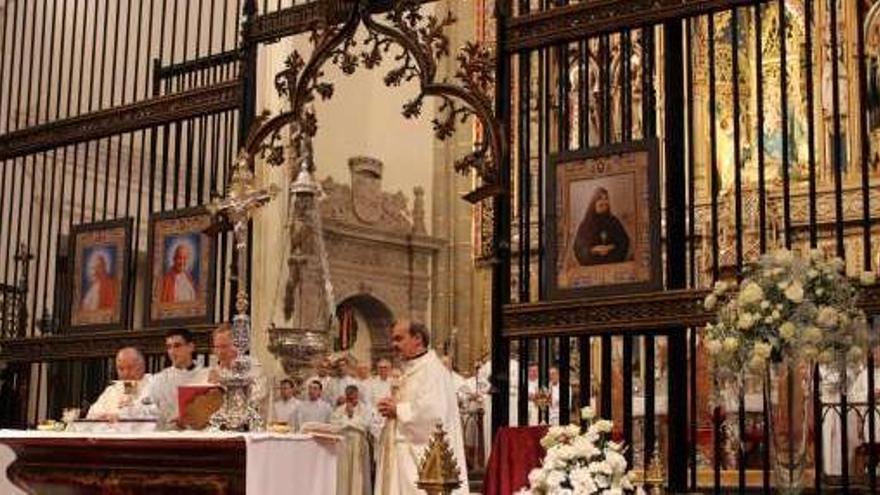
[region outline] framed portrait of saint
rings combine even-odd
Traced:
[[[206,232],[213,222],[211,214],[202,206],[153,214],[150,219],[148,239],[148,271],[146,279],[145,316],[144,321],[145,327],[167,326],[205,323],[213,321],[214,286],[215,272],[214,268],[215,236]]]
[[[601,149],[560,153],[552,156],[545,191],[547,201],[544,268],[546,299],[555,300],[653,291],[662,287],[661,271],[660,223],[656,141],[649,140],[602,147]]]
[[[73,226],[70,237],[70,299],[68,323],[71,329],[114,330],[125,328],[128,323],[128,298],[132,227],[132,218],[121,219]]]

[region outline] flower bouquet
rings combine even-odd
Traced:
[[[540,467],[532,470],[529,475],[529,487],[518,492],[520,494],[578,495],[583,494],[621,494],[634,491],[634,487],[624,454],[625,445],[608,440],[613,427],[612,422],[604,419],[595,420],[592,408],[587,407],[581,410],[582,425],[553,426],[541,440],[541,444],[547,452]]]
[[[780,250],[762,256],[757,263],[746,270],[744,279],[738,287],[736,283],[719,281],[704,302],[706,310],[718,309],[717,321],[706,325],[703,342],[714,363],[717,375],[722,382],[739,376],[744,372],[763,373],[768,364],[786,361],[811,363],[817,361],[831,369],[831,379],[842,380],[848,376],[852,379],[863,362],[868,342],[868,333],[865,315],[857,306],[857,287],[843,274],[844,262],[839,258],[828,259],[818,250],[811,251],[808,256],[797,255],[787,250]],[[861,278],[862,285],[874,284],[874,275],[868,271]]]
[[[717,320],[707,325],[703,334],[705,347],[713,361],[715,374],[721,388],[740,396],[746,375],[755,374],[764,380],[764,399],[767,406],[771,441],[771,457],[776,475],[776,488],[784,493],[799,493],[807,456],[806,437],[813,364],[820,363],[823,378],[830,385],[845,393],[863,365],[869,337],[865,314],[857,307],[858,287],[843,274],[844,264],[840,258],[828,259],[816,249],[806,255],[795,254],[786,249],[764,255],[746,270],[741,284],[719,281],[703,303],[707,310],[717,310]],[[862,285],[874,284],[874,275],[866,272],[861,278]]]

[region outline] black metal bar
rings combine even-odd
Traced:
[[[711,185],[711,213],[712,235],[712,275],[714,280],[719,279],[718,220],[718,193],[719,189],[718,178],[717,139],[716,116],[716,79],[715,56],[715,29],[714,14],[708,14],[708,54],[709,76],[709,118]]]
[[[587,336],[578,337],[579,347],[579,359],[580,363],[579,376],[580,387],[579,392],[580,398],[579,407],[583,408],[592,404],[592,374],[591,370],[592,364],[592,358],[591,354],[592,350],[591,339]]]
[[[629,446],[634,445],[633,438],[633,432],[634,428],[633,423],[633,368],[633,338],[630,334],[623,336],[623,353],[621,366],[623,381],[622,385],[623,389],[623,431],[624,443]],[[628,465],[633,466],[633,448],[626,449],[625,455]]]
[[[783,222],[785,247],[790,249],[792,233],[791,228],[790,183],[789,140],[788,127],[789,123],[788,106],[788,79],[786,70],[780,70],[780,90],[781,120],[780,127],[782,135],[781,142],[783,177]],[[787,67],[786,27],[787,25],[785,8],[786,0],[778,0],[778,28],[780,60],[780,67]]]
[[[839,63],[840,65],[838,30],[838,1],[830,0],[829,8],[830,12],[830,21],[832,81],[833,135],[833,148],[835,212],[835,228],[837,255],[845,259],[843,199],[842,183],[843,159],[840,99]],[[849,493],[850,482],[849,477],[849,472],[848,403],[846,389],[840,396],[841,418],[841,442],[840,442],[842,483],[841,490],[845,494]],[[864,114],[858,114],[859,120],[863,120]]]
[[[762,1],[757,1],[754,7],[755,25],[759,27],[755,32],[755,53],[756,65],[759,69],[756,73],[756,107],[757,129],[756,135],[757,149],[759,222],[760,238],[760,252],[764,253],[767,249],[766,191],[765,176],[764,115],[764,85],[762,28],[762,13],[763,5]]]
[[[613,372],[612,365],[612,337],[604,334],[601,338],[601,392],[600,397],[601,417],[610,420],[613,418],[612,411],[613,405],[612,390],[613,380],[612,376]]]
[[[814,436],[814,464],[818,468],[814,470],[815,484],[814,488],[818,494],[822,492],[823,471],[820,467],[823,466],[823,435],[819,434]],[[822,418],[823,416],[821,397],[821,372],[817,363],[813,369],[813,410],[814,418]]]
[[[876,425],[876,418],[875,413],[877,405],[875,373],[874,349],[869,349],[867,359],[867,398],[869,415],[868,416],[868,444],[874,446],[877,441],[875,429]],[[876,471],[878,462],[877,453],[873,448],[869,450],[868,465],[869,489],[871,493],[877,493],[877,475]],[[869,320],[873,326],[873,318]]]
[[[559,361],[558,365],[559,381],[558,388],[559,386],[559,424],[568,424],[570,421],[571,402],[570,391],[570,370],[571,342],[570,337],[561,337],[559,347]]]
[[[1,113],[5,105],[6,110],[7,122],[12,112],[12,107],[10,98],[12,89],[11,82],[11,76],[12,68],[11,63],[7,73],[7,61],[10,57],[10,53],[7,53],[6,44],[6,40],[9,33],[9,25],[11,18],[14,22],[14,17],[9,15],[5,9],[3,18],[2,33],[0,37],[0,54],[2,54],[2,58],[0,58],[0,111]],[[4,133],[8,131],[8,124],[4,126],[0,121],[0,133]],[[11,38],[13,47],[12,53],[14,54],[14,37]],[[1,192],[3,187],[0,187]]]
[[[687,119],[686,141],[687,145],[687,164],[688,230],[687,237],[688,241],[689,287],[696,287],[696,244],[695,231],[696,227],[695,166],[695,149],[694,142],[696,138],[694,130],[694,60],[695,55],[694,51],[692,19],[685,19],[685,38],[686,60],[685,99]],[[689,395],[688,408],[690,448],[688,454],[689,471],[688,490],[695,490],[698,482],[697,474],[698,420],[697,398],[698,393],[697,380],[697,330],[693,328],[689,332]]]
[[[654,456],[654,450],[656,439],[655,410],[656,403],[655,398],[656,391],[655,386],[655,374],[656,370],[655,349],[655,337],[652,333],[644,336],[645,358],[644,385],[645,404],[644,409],[644,453],[643,466],[649,466]]]
[[[815,248],[818,244],[817,219],[817,186],[816,182],[815,129],[814,79],[813,66],[813,25],[812,0],[804,0],[804,12],[805,54],[804,69],[807,75],[806,80],[807,118],[808,146],[808,165],[809,169],[808,176],[809,202],[809,231],[810,247]]]
[[[685,167],[685,132],[686,118],[683,105],[668,104],[666,109],[665,126],[666,199],[667,287],[673,289],[681,289],[687,286],[686,272],[687,268],[686,251],[687,247],[686,224],[687,207],[685,201],[687,179]],[[665,22],[663,29],[665,58],[664,71],[664,94],[667,102],[684,102],[684,75],[681,69],[684,65],[682,38],[682,20]],[[674,411],[673,406],[687,405],[687,341],[685,327],[672,330],[667,338],[668,394],[669,412]],[[679,492],[685,490],[687,485],[687,457],[672,449],[667,449],[668,465],[668,485],[670,491]],[[669,414],[668,425],[668,444],[682,447],[681,451],[689,451],[687,415],[683,410],[681,414]]]
[[[45,261],[43,257],[44,223],[43,215],[46,203],[46,188],[47,184],[46,175],[48,168],[46,163],[47,153],[43,152],[41,156],[43,164],[40,185],[39,224],[37,231],[37,246],[34,264],[34,285],[29,314],[31,322],[30,334],[34,335],[37,316],[37,308],[40,301],[41,279],[40,274],[49,270],[41,270],[41,264]],[[35,121],[40,123],[43,73],[47,40],[46,36],[47,32],[46,25],[47,21],[50,17],[48,13],[48,1],[44,0],[42,5],[41,36],[39,63],[39,70],[37,80],[37,98],[35,114]],[[55,17],[53,8],[51,27],[48,31],[49,57],[48,65],[50,74],[46,81],[51,80],[51,74],[53,69],[55,25]],[[47,81],[46,98],[46,116],[48,117],[51,96],[51,92]],[[54,201],[54,194],[50,193],[50,201]],[[36,162],[33,181],[36,181]],[[54,185],[54,167],[51,183]]]
[[[26,36],[26,24],[24,18],[22,21],[22,34],[18,38],[20,42],[18,46],[17,54],[21,60],[19,60],[19,72],[17,84],[18,87],[15,99],[15,119],[13,122],[15,130],[18,128],[19,116],[21,110],[23,79],[23,68],[24,48],[23,43]],[[8,281],[9,263],[11,263],[13,276],[9,281],[11,286],[17,284],[18,272],[18,264],[14,262],[12,239],[20,239],[20,230],[22,222],[18,222],[18,233],[14,236],[10,234],[7,239],[7,279]],[[8,184],[10,188],[10,205],[15,204],[15,197],[17,189],[15,179],[17,170],[16,163],[13,159],[10,180]],[[12,220],[14,208],[9,208],[8,213],[8,223],[11,232],[13,224]],[[14,22],[18,26],[18,2],[15,3]],[[22,10],[22,18],[26,17],[25,7],[23,5]],[[17,211],[21,211],[20,205]],[[15,59],[15,52],[12,58]],[[9,112],[11,117],[13,112]]]
[[[588,146],[588,142],[586,134],[588,127],[589,116],[586,111],[587,107],[588,93],[589,90],[588,79],[587,49],[588,41],[586,39],[578,41],[578,86],[577,90],[578,104],[578,148],[584,149]]]
[[[518,354],[518,360],[519,364],[517,380],[517,421],[519,426],[529,426],[529,405],[531,398],[530,396],[532,392],[529,388],[528,368],[530,364],[530,351],[531,343],[529,339],[523,339],[519,341]]]
[[[502,319],[503,305],[510,302],[510,199],[502,194],[493,199],[494,212],[493,225],[493,250],[496,262],[493,266],[492,277],[493,295],[491,305],[492,316],[491,325],[493,347],[492,352],[492,377],[495,392],[492,397],[492,419],[491,424],[493,436],[499,427],[508,423],[509,405],[509,342],[503,335]],[[506,127],[504,135],[510,136],[510,103],[511,93],[510,58],[499,51],[500,55],[496,60],[495,78],[497,86],[495,104],[495,110],[500,122]],[[501,0],[495,2],[496,24],[496,42],[498,47],[505,47],[509,41],[507,35],[510,16],[510,0]],[[499,159],[499,184],[509,190],[510,182],[510,158],[505,155]],[[246,69],[242,67],[243,74]]]
[[[612,108],[611,101],[611,86],[612,82],[611,67],[610,44],[609,35],[603,35],[600,39],[600,47],[602,59],[601,77],[602,103],[601,107],[602,139],[602,144],[606,145],[612,142],[611,115]]]
[[[631,31],[625,28],[620,35],[620,39],[622,58],[622,64],[620,64],[621,78],[620,92],[621,132],[621,140],[627,142],[632,140],[631,109],[630,99],[631,95]]]

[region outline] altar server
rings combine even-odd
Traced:
[[[313,380],[308,383],[308,395],[307,400],[301,402],[296,408],[294,414],[294,425],[297,430],[301,429],[304,424],[309,422],[326,423],[330,423],[330,417],[333,411],[330,405],[322,399],[322,386],[320,381]]]
[[[150,398],[152,402],[158,409],[160,428],[170,429],[186,426],[178,424],[179,413],[178,396],[178,387],[184,385],[207,384],[208,370],[196,363],[193,359],[195,347],[192,334],[189,330],[182,328],[169,330],[166,334],[165,341],[167,354],[172,364],[153,377],[151,387]]]
[[[386,418],[378,460],[375,493],[380,495],[421,494],[416,485],[418,477],[418,463],[423,456],[438,423],[442,425],[458,466],[461,485],[454,493],[459,494],[469,493],[460,417],[455,387],[451,375],[434,351],[429,349],[429,335],[426,327],[419,322],[399,321],[392,326],[392,343],[395,350],[405,361],[399,387],[393,390],[391,396],[380,399],[377,405],[378,411]]]

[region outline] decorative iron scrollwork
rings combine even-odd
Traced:
[[[480,124],[480,137],[472,152],[454,162],[455,171],[464,174],[474,171],[483,183],[464,198],[473,202],[502,192],[497,181],[497,162],[504,152],[503,129],[493,112],[494,60],[488,49],[475,43],[468,42],[456,56],[458,64],[453,80],[437,80],[437,61],[450,55],[450,41],[443,31],[457,21],[450,12],[440,17],[422,13],[419,0],[397,0],[380,21],[369,0],[356,0],[345,22],[340,25],[329,25],[329,18],[315,26],[311,34],[313,50],[307,61],[296,50],[285,60],[285,69],[275,76],[276,91],[290,101],[289,110],[259,124],[247,141],[247,150],[253,153],[259,152],[272,164],[282,164],[283,158],[278,133],[284,125],[294,125],[293,134],[314,135],[317,131],[317,117],[307,108],[318,98],[325,100],[332,97],[334,89],[333,83],[325,81],[323,67],[328,63],[339,68],[346,75],[353,75],[359,67],[369,70],[377,68],[387,56],[392,56],[396,65],[385,74],[384,81],[390,88],[417,79],[421,92],[403,105],[402,116],[415,119],[421,115],[424,98],[430,96],[441,98],[437,116],[432,119],[433,130],[437,139],[444,140],[452,136],[457,125],[465,123],[473,116]],[[368,33],[360,47],[353,36],[362,24]]]

